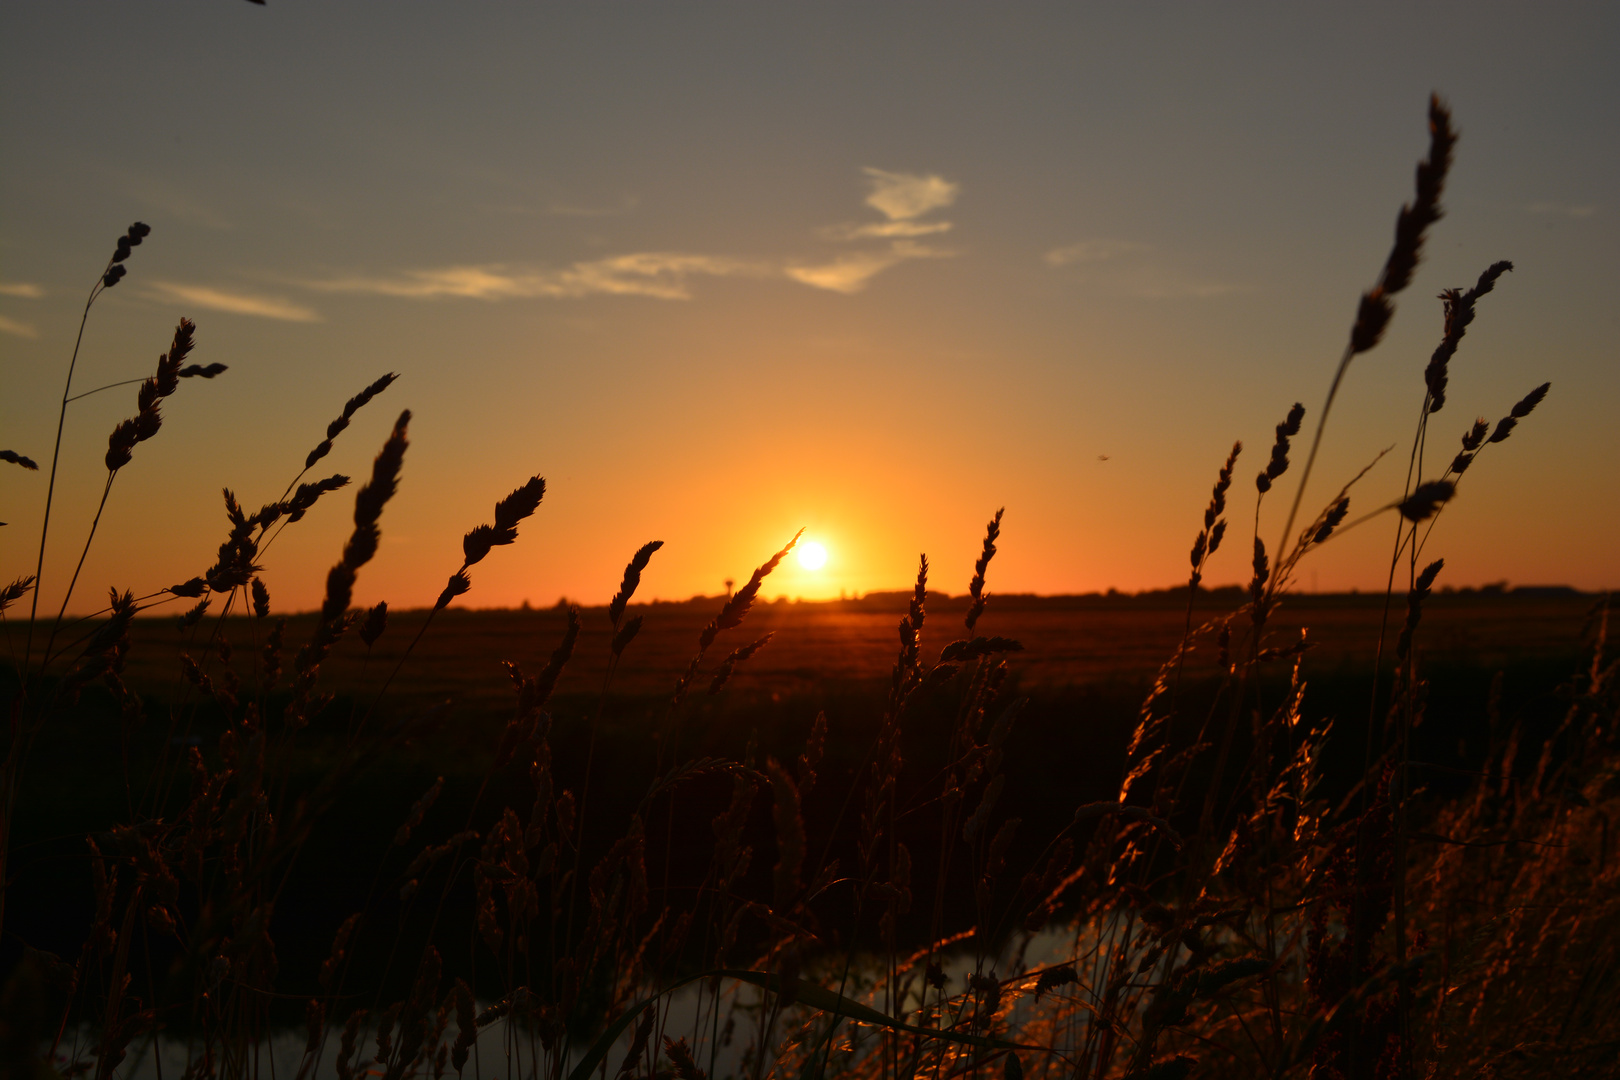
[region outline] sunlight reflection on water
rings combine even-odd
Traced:
[[[716,1023],[713,995],[706,982],[684,985],[668,995],[662,1026],[663,1033],[702,1047],[697,1062],[716,1078],[738,1075],[756,1034],[763,991],[746,983],[728,982],[721,989],[722,1015]],[[1015,966],[1024,971],[1035,971],[1061,963],[1076,953],[1075,929],[1059,926],[1007,944],[1000,954],[979,958],[970,944],[958,943],[945,952],[942,966],[950,993],[961,993],[973,973],[993,973],[1006,980]],[[518,1026],[499,1021],[482,1030],[464,1076],[532,1076],[536,1044]],[[181,1075],[201,1047],[179,1039],[137,1040],[117,1072],[124,1080],[173,1080]],[[265,1077],[295,1077],[304,1058],[306,1034],[302,1028],[287,1028],[256,1047],[242,1072]],[[880,967],[876,958],[866,957],[852,969],[846,995],[881,1009]],[[342,1029],[330,1030],[318,1067],[306,1075],[312,1080],[337,1080],[335,1061]],[[81,1053],[88,1060],[96,1040],[86,1028],[67,1039],[55,1065],[62,1070]],[[1013,998],[1007,1019],[1016,1027],[1035,1006],[1032,976]],[[709,1042],[716,1030],[723,1030],[728,1014],[736,1017],[734,1037],[714,1054],[713,1070],[709,1071]],[[356,1041],[356,1056],[376,1049],[376,1028],[368,1025]],[[630,1045],[628,1032],[607,1056],[608,1069],[616,1071]],[[354,1068],[354,1076],[381,1076],[385,1069],[370,1061]],[[874,1029],[866,1028],[856,1042],[863,1049],[875,1045]],[[828,989],[838,989],[838,976],[818,979]],[[444,1036],[447,1044],[455,1039],[453,1021]],[[779,1021],[773,1030],[778,1038],[787,1025]],[[584,1047],[575,1047],[575,1060]]]

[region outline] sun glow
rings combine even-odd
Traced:
[[[827,552],[825,547],[818,542],[810,541],[799,545],[797,550],[799,563],[802,568],[812,571],[821,569],[827,561]]]

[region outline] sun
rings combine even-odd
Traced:
[[[810,541],[798,546],[798,561],[804,569],[812,571],[818,570],[824,566],[827,560],[827,552],[825,547],[818,542]]]

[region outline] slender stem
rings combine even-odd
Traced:
[[[1367,793],[1365,783],[1366,774],[1370,772],[1374,756],[1373,749],[1377,709],[1377,693],[1392,601],[1394,575],[1405,543],[1403,539],[1405,519],[1397,513],[1395,541],[1386,588],[1384,605],[1374,662],[1363,773],[1364,785],[1362,790],[1361,809],[1365,812]],[[1409,461],[1409,466],[1402,497],[1403,501],[1410,495],[1414,481],[1419,472],[1419,450],[1426,427],[1432,395],[1426,391]],[[1416,528],[1415,523],[1412,530],[1415,536]]]
[[[67,402],[76,401],[108,389],[145,382],[146,378],[142,377],[108,384],[90,391],[83,392],[68,398]]]
[[[351,736],[351,745],[356,744],[365,725],[377,708],[390,685],[430,626],[440,609],[436,606],[430,612],[375,696],[372,703],[360,720]]]
[[[103,493],[75,570],[64,596],[43,653],[42,662],[42,670],[48,664],[51,657],[51,649],[58,631],[62,624],[62,620],[96,532],[109,495],[111,486],[117,474],[117,470],[111,470],[108,474]]]
[[[1279,553],[1285,550],[1310,476],[1316,459],[1327,419],[1343,377],[1354,354],[1352,346],[1347,344],[1338,366],[1323,407],[1317,418],[1316,428],[1310,451],[1301,473],[1295,496],[1288,515],[1277,550]]]
[[[28,668],[43,571],[43,563],[60,454],[60,448],[73,377],[89,312],[95,300],[104,289],[99,279],[90,292],[83,312],[72,355],[63,394],[53,452],[51,469],[36,565],[35,580],[30,612],[30,623],[25,645],[24,661],[21,676],[25,692],[28,675]]]

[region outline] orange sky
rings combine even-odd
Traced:
[[[764,592],[813,598],[905,586],[925,550],[940,590],[964,592],[987,518],[1007,507],[991,591],[1135,590],[1179,583],[1211,484],[1232,439],[1243,439],[1229,540],[1206,576],[1211,585],[1245,579],[1257,472],[1287,406],[1304,402],[1308,438],[1361,291],[1373,283],[1425,141],[1422,107],[1431,88],[1449,96],[1462,134],[1443,219],[1384,346],[1355,362],[1329,425],[1309,504],[1390,445],[1399,446],[1353,496],[1358,511],[1397,496],[1441,310],[1432,296],[1505,257],[1517,267],[1486,300],[1452,368],[1451,403],[1433,422],[1438,465],[1476,414],[1495,419],[1536,383],[1553,381],[1547,403],[1473,469],[1431,543],[1451,583],[1615,585],[1620,522],[1615,191],[1620,189],[1620,20],[1611,6],[1377,8],[1234,16],[1187,4],[1091,13],[1065,5],[774,8],[680,4],[606,9],[236,6],[199,3],[14,7],[0,15],[0,386],[0,445],[47,463],[83,291],[129,220],[154,228],[89,320],[74,391],[148,373],[181,314],[198,321],[196,361],[231,365],[217,381],[188,380],[164,406],[164,427],[119,475],[73,606],[89,610],[112,584],[146,593],[205,570],[227,528],[218,493],[227,485],[251,508],[278,495],[347,397],[387,370],[402,377],[343,433],[321,468],[362,478],[400,408],[415,412],[403,479],[355,602],[429,603],[460,560],[460,536],[533,472],[551,488],[519,539],[475,568],[472,606],[607,600],[637,546],[662,538],[641,595],[670,598],[722,591],[802,528],[830,554],[819,572],[786,563]],[[43,598],[54,610],[100,495],[106,434],[135,408],[133,386],[75,402],[68,414]],[[349,527],[353,489],[329,497],[274,544],[263,575],[279,608],[312,608]],[[0,579],[32,572],[46,475],[0,466]],[[1323,590],[1382,587],[1392,523],[1380,519],[1324,549],[1300,583]],[[1298,464],[1265,505],[1261,534],[1274,542]],[[185,40],[187,63],[131,62]]]

